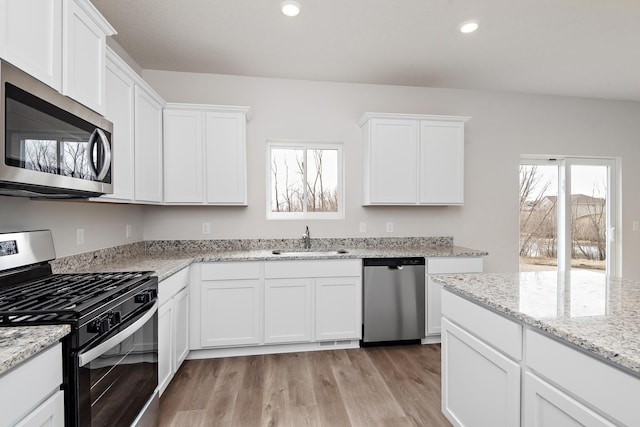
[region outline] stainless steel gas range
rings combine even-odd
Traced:
[[[92,426],[157,425],[158,405],[158,388],[157,365],[158,356],[157,279],[151,272],[86,273],[76,274],[53,274],[49,261],[56,258],[50,230],[15,233],[0,233],[0,327],[28,325],[69,324],[72,332],[62,340],[63,356],[63,388],[65,396],[65,426]]]

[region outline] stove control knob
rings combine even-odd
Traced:
[[[94,333],[103,334],[110,330],[110,321],[108,315],[103,317],[92,320],[88,325],[86,330],[90,333]]]
[[[145,304],[151,302],[151,300],[155,298],[157,294],[155,290],[147,290],[135,296],[135,302]]]
[[[110,314],[110,325],[113,326],[118,325],[120,322],[121,324],[121,312],[119,311],[115,311],[111,313]]]

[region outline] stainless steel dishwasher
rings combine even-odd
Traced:
[[[397,341],[418,340],[425,336],[425,259],[421,257],[409,258],[369,258],[363,259],[363,344]]]

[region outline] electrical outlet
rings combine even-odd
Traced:
[[[210,234],[211,232],[211,227],[209,222],[203,222],[202,225],[202,234]]]
[[[386,225],[386,230],[389,234],[390,233],[394,231],[394,223],[392,222],[387,222]]]
[[[632,231],[636,232],[639,231],[640,231],[640,222],[637,220],[636,220],[632,222]]]
[[[367,225],[366,222],[360,222],[359,225],[359,232],[362,233],[366,233],[367,229]]]
[[[125,237],[127,238],[131,238],[132,236],[132,225],[130,224],[126,224],[125,231]]]
[[[76,231],[76,242],[77,246],[85,245],[84,244],[85,237],[84,234],[84,229],[82,228],[77,228]]]

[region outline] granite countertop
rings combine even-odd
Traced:
[[[70,325],[49,325],[47,326],[4,327],[0,328],[0,375],[53,344],[57,343],[60,339],[70,333]]]
[[[551,272],[539,272],[504,274],[439,275],[434,277],[444,288],[514,319],[539,329],[635,375],[640,377],[640,282],[622,279],[608,278],[601,272],[575,270],[567,275]]]
[[[97,263],[93,263],[75,266],[71,263],[64,266],[55,268],[55,272],[95,272],[118,271],[154,271],[160,281],[187,267],[192,263],[209,262],[266,261],[291,260],[350,259],[404,257],[473,257],[487,255],[487,252],[456,246],[434,247],[370,248],[355,248],[342,246],[338,249],[344,249],[348,252],[343,254],[331,253],[323,253],[324,248],[310,249],[283,249],[283,253],[278,255],[267,249],[249,250],[226,250],[228,249],[167,251],[155,254],[151,253],[142,254],[131,257],[117,257]],[[294,250],[295,254],[285,253]]]

